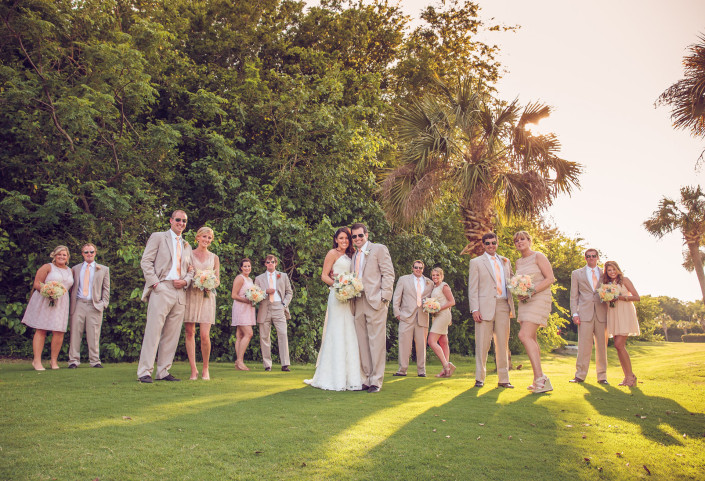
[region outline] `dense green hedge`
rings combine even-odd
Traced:
[[[705,334],[701,333],[697,334],[686,334],[680,337],[683,342],[700,343],[704,343],[705,341]]]

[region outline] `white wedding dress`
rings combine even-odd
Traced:
[[[360,390],[362,385],[359,349],[350,302],[341,302],[335,296],[334,290],[330,288],[322,341],[315,373],[313,379],[304,380],[305,383],[320,389],[340,391],[347,390]],[[341,255],[333,265],[333,271],[335,275],[345,272],[350,272],[352,260],[346,255]]]

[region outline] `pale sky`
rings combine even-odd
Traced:
[[[698,41],[698,34],[705,34],[705,0],[599,0],[588,2],[561,0],[480,0],[481,17],[521,27],[517,32],[489,33],[486,43],[497,44],[501,50],[500,59],[506,71],[498,86],[501,97],[510,100],[518,96],[523,104],[538,100],[553,106],[556,110],[539,128],[555,132],[563,144],[562,157],[581,163],[585,170],[580,179],[581,189],[569,197],[560,197],[547,215],[564,234],[585,239],[585,243],[601,251],[601,261],[616,260],[640,294],[666,295],[689,301],[701,298],[697,277],[682,267],[682,235],[675,233],[658,240],[647,233],[641,224],[656,210],[663,195],[678,199],[680,186],[705,184],[705,170],[695,171],[696,160],[705,146],[705,139],[694,139],[686,132],[673,130],[667,107],[653,108],[658,95],[683,76],[682,61],[688,46]],[[428,0],[402,0],[401,6],[416,17]]]

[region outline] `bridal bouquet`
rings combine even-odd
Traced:
[[[255,306],[265,299],[267,297],[264,291],[257,285],[250,286],[245,292],[245,297],[252,302]]]
[[[602,284],[598,287],[597,291],[601,301],[604,302],[609,302],[609,307],[615,307],[615,302],[620,294],[620,286],[611,282],[606,284]]]
[[[218,279],[216,274],[214,270],[210,269],[206,269],[204,270],[197,270],[193,280],[194,286],[201,290],[203,293],[204,297],[208,297],[210,291],[214,291],[218,284]]]
[[[430,297],[424,300],[422,304],[422,310],[430,314],[434,314],[440,312],[440,303],[436,298]]]
[[[332,286],[335,292],[335,296],[339,301],[344,302],[356,297],[360,297],[363,290],[362,282],[352,273],[342,273],[337,275]]]
[[[530,298],[536,290],[533,284],[531,277],[528,275],[515,275],[508,281],[507,287],[510,292],[518,297],[520,296]],[[523,302],[527,302],[528,298],[521,301]]]
[[[60,298],[66,293],[66,289],[62,283],[58,281],[51,281],[41,285],[40,294],[44,297],[49,299],[50,306],[55,306],[55,301]]]

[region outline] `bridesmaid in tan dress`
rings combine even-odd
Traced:
[[[191,369],[190,380],[196,380],[198,376],[198,370],[196,364],[195,341],[196,322],[200,325],[201,350],[203,365],[201,376],[203,380],[209,380],[209,359],[211,350],[210,333],[211,325],[215,323],[216,301],[216,293],[214,289],[205,296],[203,291],[196,287],[193,282],[187,291],[184,321],[185,325],[185,345]],[[198,230],[196,236],[197,248],[192,252],[193,266],[195,270],[194,278],[203,270],[214,270],[217,277],[216,289],[220,283],[220,265],[218,256],[208,250],[214,238],[214,233],[212,229],[204,226]]]
[[[441,310],[437,313],[433,315],[433,322],[428,337],[428,344],[441,362],[443,369],[436,377],[451,377],[456,368],[449,360],[448,329],[452,320],[451,309],[455,304],[454,297],[447,283],[443,282],[444,272],[439,266],[431,270],[431,276],[434,286],[430,296],[438,300]]]
[[[603,283],[614,283],[620,286],[620,294],[614,307],[607,307],[607,327],[609,335],[614,338],[614,343],[625,378],[618,386],[635,386],[637,379],[632,370],[630,356],[626,349],[627,336],[640,334],[640,330],[636,311],[633,302],[640,301],[640,297],[630,280],[624,276],[617,263],[613,261],[607,261],[604,266]]]
[[[534,382],[527,388],[535,393],[549,392],[553,390],[550,380],[542,371],[540,356],[540,349],[537,339],[537,329],[547,326],[552,304],[551,285],[555,280],[550,262],[542,253],[531,250],[531,237],[526,231],[520,231],[513,236],[516,249],[521,253],[521,257],[516,262],[516,275],[530,275],[536,290],[530,298],[520,296],[517,318],[521,325],[519,334],[519,338],[524,346],[532,366]]]
[[[232,326],[236,327],[236,341],[235,345],[236,353],[235,369],[240,370],[247,371],[251,370],[244,363],[244,355],[248,347],[253,334],[252,326],[256,325],[255,306],[245,296],[246,290],[255,284],[249,276],[252,270],[250,258],[243,258],[240,263],[240,269],[241,273],[234,279],[231,298],[234,300],[232,310]]]
[[[47,334],[52,333],[50,360],[51,369],[59,369],[58,358],[68,324],[70,297],[68,293],[73,284],[73,275],[68,265],[70,254],[66,246],[60,245],[54,249],[50,255],[52,259],[51,263],[45,264],[37,270],[33,286],[33,291],[21,323],[35,329],[32,346],[34,358],[32,364],[33,368],[38,371],[43,371],[46,369],[42,366],[41,357]],[[65,294],[51,305],[51,301],[40,294],[43,284],[52,281],[61,282],[66,290]]]

